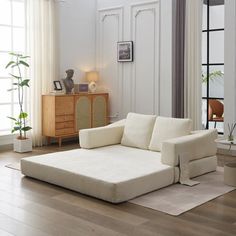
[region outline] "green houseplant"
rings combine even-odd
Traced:
[[[236,123],[230,124],[228,122],[228,132],[229,130],[228,139],[227,140],[231,142],[235,141],[234,140],[233,132],[234,132],[236,125]]]
[[[26,132],[32,129],[31,127],[27,125],[27,121],[28,115],[24,110],[24,106],[25,98],[24,94],[27,87],[29,87],[29,79],[23,78],[22,73],[22,69],[27,67],[28,69],[29,65],[26,61],[26,59],[30,57],[29,56],[25,56],[21,54],[11,53],[10,54],[13,59],[6,65],[6,69],[9,68],[15,68],[15,74],[10,73],[14,80],[12,88],[7,91],[17,90],[18,103],[20,112],[18,116],[16,117],[7,117],[10,119],[14,122],[14,126],[12,130],[12,133],[18,132],[19,134],[14,140],[14,151],[19,152],[25,152],[32,151],[32,140],[28,138],[27,137]]]
[[[210,72],[208,77],[203,71],[202,74],[202,83],[207,83],[208,79],[210,81],[214,81],[214,79],[219,78],[223,78],[224,73],[220,70],[214,70],[216,71],[212,71],[211,74]]]

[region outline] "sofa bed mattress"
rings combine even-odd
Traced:
[[[87,150],[85,149],[80,149],[37,156],[22,159],[21,162],[22,173],[27,176],[31,177],[70,189],[88,195],[114,203],[123,202],[146,193],[172,184],[175,180],[175,168],[161,163],[161,153],[116,145]]]

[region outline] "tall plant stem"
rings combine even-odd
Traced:
[[[22,83],[22,76],[19,64],[19,57],[17,57],[17,66],[19,75],[18,92],[19,90],[18,97],[20,108],[20,113],[21,115],[24,111],[23,110],[23,105],[24,99],[23,101],[24,96],[23,98],[24,94],[24,90],[23,87],[19,85],[19,83]],[[22,119],[23,119],[24,128],[26,126],[26,122],[25,118],[24,118],[20,118],[20,122],[22,122]],[[22,140],[22,132],[20,129],[20,137]],[[26,131],[24,131],[24,138],[26,138]]]

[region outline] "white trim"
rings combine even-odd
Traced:
[[[136,26],[136,22],[138,17],[141,12],[152,12],[154,15],[154,38],[155,36],[154,43],[154,61],[153,59],[154,67],[154,71],[153,85],[154,83],[153,92],[154,99],[153,104],[153,111],[156,115],[160,113],[160,28],[161,30],[160,23],[161,22],[160,15],[160,1],[151,1],[149,2],[145,2],[134,4],[132,4],[130,9],[131,25],[130,29],[132,40],[132,41],[136,42],[136,31],[137,33]],[[132,84],[130,93],[131,95],[131,101],[132,111],[136,112],[136,77],[136,61],[134,60],[133,64],[133,68],[131,71],[131,82]],[[141,7],[135,11],[134,8],[137,7]],[[135,59],[135,54],[134,57]]]
[[[100,22],[99,29],[99,34],[100,32],[99,39],[99,54],[100,62],[103,68],[104,62],[103,57],[104,59],[103,51],[104,53],[104,25],[105,19],[106,21],[108,17],[116,17],[118,22],[118,26],[117,28],[118,32],[118,36],[117,41],[118,42],[123,40],[124,30],[124,7],[122,6],[117,6],[119,7],[115,7],[103,9],[98,10],[99,14],[99,24]],[[118,89],[118,94],[121,94],[123,91],[122,87],[123,85],[123,64],[117,64],[117,76],[118,80],[116,81]],[[120,118],[120,114],[122,110],[122,103],[123,93],[122,96],[119,96],[118,105],[118,110],[114,113],[116,114],[110,114],[109,118],[118,119]],[[101,73],[102,75],[102,70]]]
[[[122,6],[118,6],[116,7],[106,8],[98,9],[98,12],[104,12],[109,11],[120,10],[124,11],[123,10],[124,7]]]

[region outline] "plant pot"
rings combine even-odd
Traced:
[[[20,153],[31,152],[32,150],[32,139],[29,138],[25,139],[21,139],[23,140],[15,138],[14,141],[13,146],[14,144],[14,151]]]

